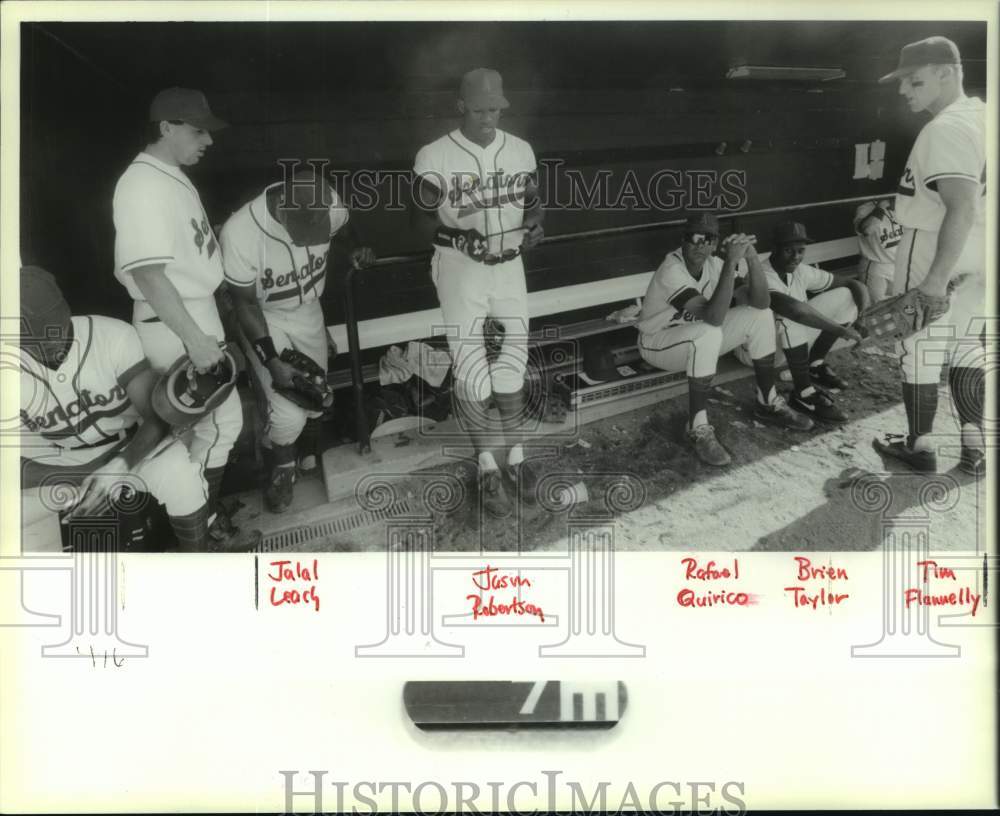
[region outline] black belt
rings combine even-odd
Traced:
[[[453,248],[461,252],[474,261],[490,266],[506,263],[518,257],[521,253],[520,248],[504,250],[501,254],[491,254],[486,251],[487,243],[487,238],[475,230],[461,230],[447,227],[439,226],[434,233],[433,243],[438,246]]]

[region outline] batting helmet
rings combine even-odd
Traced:
[[[187,355],[181,357],[160,377],[152,392],[152,406],[155,412],[163,421],[176,428],[187,427],[213,411],[225,401],[235,386],[238,374],[245,364],[243,356],[235,345],[220,343],[225,359],[207,372],[198,373]]]

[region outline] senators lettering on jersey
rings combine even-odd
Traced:
[[[100,316],[72,317],[74,337],[73,345],[62,364],[54,372],[48,369],[24,351],[20,350],[21,386],[20,418],[23,427],[29,434],[37,434],[46,445],[69,448],[94,445],[114,439],[123,431],[140,421],[141,416],[127,397],[126,386],[135,375],[149,366],[133,328],[124,322]]]
[[[319,300],[324,292],[329,248],[329,238],[325,243],[308,246],[297,246],[284,227],[269,212],[266,201],[268,190],[282,186],[280,182],[265,189],[262,193],[235,212],[226,222],[221,233],[226,279],[237,286],[257,285],[257,299],[265,311],[294,309],[309,301]],[[349,211],[331,187],[330,226],[330,240],[349,220]]]
[[[475,229],[487,239],[487,253],[498,254],[520,247],[522,236],[517,230],[523,223],[525,192],[537,168],[536,158],[530,144],[514,135],[498,129],[490,145],[481,146],[466,138],[458,128],[420,149],[415,160],[414,173],[443,194],[437,210],[440,221],[445,227],[456,229]],[[436,251],[461,257],[462,253],[452,247],[438,247]]]

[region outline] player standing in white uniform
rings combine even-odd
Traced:
[[[525,418],[524,379],[527,361],[528,310],[522,250],[536,245],[543,236],[543,212],[537,189],[535,156],[529,143],[497,127],[502,111],[508,107],[499,72],[481,67],[463,75],[457,107],[462,119],[460,127],[420,149],[415,159],[416,193],[420,208],[435,221],[431,270],[445,323],[454,330],[449,335],[455,384],[454,403],[459,424],[469,433],[478,456],[480,489],[484,507],[492,516],[503,517],[513,512],[503,479],[527,502],[533,501],[536,477],[525,464],[522,431]],[[507,449],[502,474],[490,447],[485,408],[492,394],[499,411]],[[499,355],[492,363],[487,359],[483,329],[486,318],[491,317],[504,327],[504,338]]]
[[[859,279],[867,286],[873,304],[892,294],[896,251],[904,230],[896,219],[893,199],[884,200],[864,202],[856,210],[853,221],[854,229],[858,236],[859,247],[862,258]]]
[[[202,551],[207,543],[206,485],[182,442],[167,437],[169,429],[154,413],[149,400],[157,379],[142,351],[134,329],[125,322],[102,316],[73,316],[52,274],[35,267],[24,267],[20,274],[22,332],[20,350],[20,403],[22,475],[22,521],[26,549],[48,549],[60,539],[40,522],[52,513],[60,482],[81,487],[71,514],[85,515],[100,507],[116,486],[125,483],[158,499],[165,507],[181,551]],[[47,539],[34,541],[36,531]]]
[[[205,371],[224,359],[218,343],[225,337],[214,295],[224,276],[220,248],[196,189],[181,168],[196,164],[213,141],[210,132],[226,125],[212,114],[202,92],[172,87],[157,94],[150,106],[148,143],[119,178],[114,194],[113,211],[115,230],[115,275],[134,299],[133,322],[153,370],[163,373],[185,352],[199,371]],[[242,408],[235,388],[224,403],[194,426],[190,452],[192,460],[201,465],[209,488],[209,512],[219,514],[217,499],[228,455],[242,428]]]
[[[892,434],[874,444],[881,453],[900,459],[920,472],[936,472],[936,452],[930,439],[937,407],[941,366],[949,364],[949,382],[953,404],[961,426],[961,469],[978,477],[986,472],[983,420],[985,385],[984,311],[986,303],[985,282],[985,106],[981,100],[964,95],[961,59],[956,44],[943,37],[931,37],[903,47],[898,69],[879,80],[883,83],[899,79],[899,91],[915,114],[927,110],[933,117],[920,131],[909,155],[896,195],[896,218],[905,230],[897,250],[894,286],[898,294],[917,288],[931,296],[942,297],[950,293],[950,310],[939,319],[899,344],[903,395],[908,421],[908,436]]]
[[[331,239],[343,242],[356,269],[372,265],[376,254],[361,244],[349,222],[349,211],[325,179],[309,169],[270,186],[228,218],[221,232],[225,275],[236,304],[236,314],[254,354],[248,355],[268,401],[265,448],[268,476],[264,500],[270,512],[282,513],[291,505],[296,475],[296,442],[300,443],[299,466],[304,472],[315,468],[319,411],[308,411],[274,390],[274,385],[291,387],[295,368],[278,357],[288,347],[303,352],[326,371],[328,360],[328,340],[321,302],[326,283]]]

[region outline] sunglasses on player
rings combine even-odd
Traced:
[[[706,233],[686,233],[684,236],[684,241],[692,246],[699,247],[713,243],[717,239],[717,235]]]

